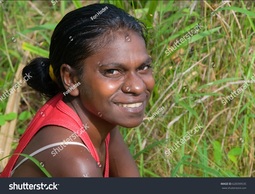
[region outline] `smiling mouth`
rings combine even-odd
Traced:
[[[139,103],[125,104],[121,103],[117,103],[117,105],[125,108],[137,108],[141,106],[142,106],[143,103],[141,102]]]

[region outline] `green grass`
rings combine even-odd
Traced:
[[[154,61],[155,88],[145,113],[149,117],[161,107],[166,108],[151,120],[146,120],[138,127],[130,129],[121,128],[122,133],[139,167],[141,175],[145,177],[255,177],[254,163],[255,137],[254,131],[255,121],[255,112],[254,83],[250,84],[246,90],[224,106],[221,102],[222,98],[227,96],[244,84],[241,80],[249,80],[254,74],[255,47],[254,28],[255,9],[253,1],[242,1],[224,5],[219,1],[196,2],[182,1],[99,1],[112,3],[124,9],[144,22],[148,28],[148,50]],[[18,67],[26,55],[29,60],[37,56],[47,56],[52,31],[54,27],[64,14],[74,9],[92,2],[84,1],[59,1],[53,6],[50,1],[20,1],[14,2],[6,0],[0,9],[0,28],[1,32],[0,43],[0,63],[1,75],[0,80],[1,90],[0,94],[7,89],[10,89],[15,82],[14,77]],[[26,86],[22,91],[22,97],[13,147],[15,147],[18,139],[25,129],[32,116],[43,103],[42,98]],[[181,38],[198,23],[204,27],[188,41],[183,43],[176,51],[167,56],[164,51],[176,41]],[[174,153],[170,156],[165,156],[165,151],[195,127],[197,123],[205,127],[194,135]],[[6,108],[7,100],[0,101],[0,109],[2,116]],[[215,9],[220,6],[212,17],[211,7]]]
[[[30,160],[43,172],[45,176],[49,178],[50,177],[52,177],[49,172],[45,169],[43,164],[39,161],[33,157],[29,155],[20,153],[19,155],[24,157],[28,159],[29,160]],[[12,154],[11,154],[7,156],[4,156],[6,157],[0,159],[0,161],[6,158],[8,158],[12,156]]]

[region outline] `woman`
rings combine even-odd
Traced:
[[[13,155],[1,175],[3,177],[44,177],[45,175],[32,161],[17,154],[28,154],[39,160],[49,173],[54,177],[138,177],[139,173],[136,165],[119,131],[117,126],[130,127],[136,127],[143,121],[145,106],[148,101],[154,85],[151,66],[152,61],[146,50],[143,26],[134,18],[120,9],[110,4],[94,4],[75,10],[65,15],[55,29],[51,39],[49,59],[43,58],[36,58],[22,70],[23,75],[29,72],[32,77],[27,84],[50,99],[37,113],[26,131],[21,138],[20,142]]]

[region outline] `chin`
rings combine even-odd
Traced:
[[[127,128],[133,128],[139,126],[143,121],[143,119],[139,119],[139,121],[131,121],[130,119],[130,122],[122,122],[117,125]]]

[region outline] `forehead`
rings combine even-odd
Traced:
[[[128,31],[119,31],[121,32],[116,32],[111,35],[112,40],[97,52],[93,55],[87,58],[85,61],[89,63],[98,62],[102,63],[106,63],[117,62],[125,64],[134,63],[141,63],[148,58],[148,56],[144,39],[138,34],[136,32]]]

